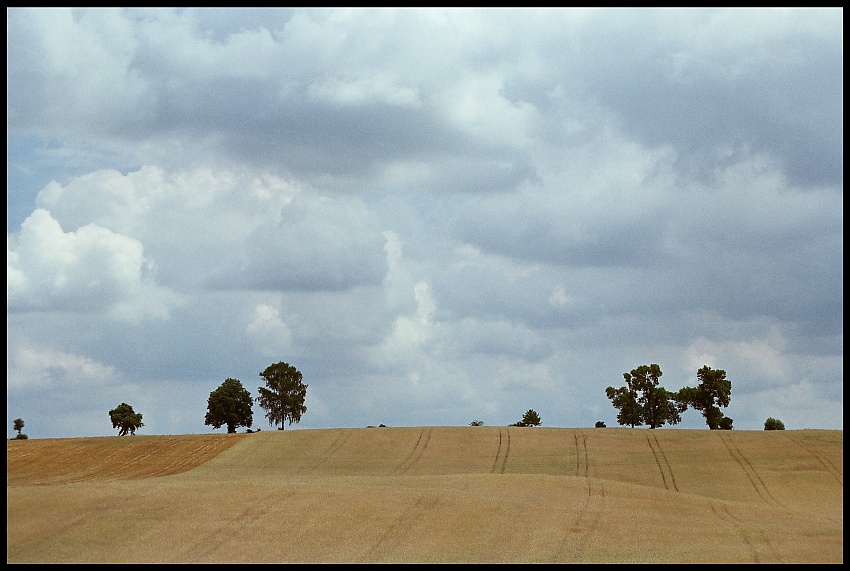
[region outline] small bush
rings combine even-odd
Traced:
[[[15,436],[15,439],[20,440],[24,439],[28,439],[28,438],[27,434],[20,433]]]
[[[601,421],[597,421],[595,424],[595,428],[606,428],[606,426],[605,422]]]
[[[484,422],[479,420],[475,420],[470,423],[470,426],[483,426],[484,424]]]
[[[764,426],[764,430],[785,430],[784,423],[780,420],[776,419],[772,417],[766,419]]]

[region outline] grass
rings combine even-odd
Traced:
[[[28,440],[7,442],[7,563],[202,563],[396,563],[843,563],[843,430],[743,431],[482,427],[415,427],[264,431],[258,433]]]

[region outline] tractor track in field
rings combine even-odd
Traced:
[[[656,434],[652,434],[652,439],[647,433],[647,441],[652,452],[655,462],[659,469],[665,489],[673,491],[679,491],[673,472],[671,465],[666,456],[659,442]]]
[[[209,559],[216,559],[212,555],[231,546],[235,531],[240,530],[251,529],[257,526],[262,527],[276,508],[295,495],[295,491],[272,496],[240,505],[239,509],[234,511],[235,515],[217,522],[213,528],[198,534],[191,543],[186,543],[176,551],[176,562],[202,562]]]
[[[422,457],[429,444],[433,430],[423,428],[420,432],[417,440],[411,450],[401,463],[397,465],[394,471],[394,475],[402,475],[408,472]]]
[[[589,468],[587,442],[587,437],[580,431],[574,431],[574,443],[576,460],[575,467],[575,475],[578,476],[589,477]]]
[[[766,503],[775,505],[781,507],[786,507],[774,497],[756,470],[734,442],[731,435],[722,435],[723,431],[719,431],[719,437],[733,459],[741,468],[744,471],[752,486],[760,498]]]
[[[583,561],[590,540],[599,525],[600,517],[606,509],[606,494],[603,481],[589,477],[589,458],[586,435],[580,429],[573,432],[576,457],[575,475],[584,479],[586,486],[586,492],[583,503],[572,521],[565,526],[565,532],[555,552],[552,562],[557,563],[571,562],[578,563]],[[572,551],[572,557],[568,556]]]
[[[349,430],[342,432],[319,454],[309,466],[309,470],[314,471],[322,467],[331,457],[342,449],[353,433],[353,429],[349,429]]]
[[[366,563],[380,562],[380,557],[376,557],[377,551],[388,550],[397,545],[403,545],[404,539],[417,524],[422,521],[426,513],[435,508],[441,500],[441,495],[423,493],[418,496],[412,505],[405,507],[398,516],[388,526],[372,546],[364,553],[361,562]]]
[[[497,473],[504,474],[506,467],[510,450],[511,441],[510,440],[510,428],[499,428],[499,440],[496,455],[491,469],[491,473]]]
[[[796,437],[785,434],[788,438],[805,452],[816,460],[828,473],[834,477],[837,482],[843,486],[843,474],[833,462],[829,458],[824,456],[816,451],[813,446],[804,442]]]
[[[709,504],[713,514],[726,523],[731,525],[746,544],[752,553],[753,563],[783,563],[774,546],[764,534],[758,531],[753,531],[746,526],[741,520],[734,516],[726,504],[716,501],[710,501]]]

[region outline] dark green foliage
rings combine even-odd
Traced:
[[[242,426],[251,427],[253,423],[253,400],[251,396],[238,379],[228,378],[216,389],[210,393],[208,400],[208,409],[205,419],[205,424],[210,425],[217,429],[223,425],[227,426],[228,433],[236,433],[236,428]]]
[[[681,413],[687,408],[676,400],[677,393],[671,393],[659,385],[659,379],[662,375],[660,367],[656,364],[641,366],[623,375],[627,386],[618,388],[606,387],[606,394],[616,408],[620,410],[617,416],[618,424],[634,427],[646,424],[652,429],[668,424],[674,425],[681,422]]]
[[[776,419],[772,417],[766,419],[764,426],[764,430],[785,430],[784,423],[780,420]]]
[[[479,420],[475,420],[470,423],[470,426],[483,426],[484,424],[484,422]]]
[[[18,432],[20,436],[21,432],[25,425],[25,424],[23,420],[24,419],[18,418],[13,421],[13,426],[14,430]]]
[[[615,388],[610,386],[606,388],[606,395],[612,402],[613,406],[621,411],[616,415],[619,425],[635,427],[643,424],[643,412],[642,408],[637,401],[637,392],[630,387],[625,387]]]
[[[681,405],[701,411],[710,430],[722,429],[721,423],[731,429],[731,419],[724,422],[725,417],[719,408],[729,406],[731,393],[731,382],[726,377],[726,372],[721,369],[713,370],[707,365],[698,370],[697,377],[700,382],[697,387],[683,387],[676,395],[676,399]]]
[[[113,427],[119,429],[119,437],[128,434],[134,435],[136,430],[144,425],[142,421],[142,414],[134,412],[133,407],[126,403],[122,403],[115,408],[109,411],[110,417]]]
[[[719,423],[719,430],[732,430],[733,420],[732,418],[724,416]]]
[[[537,412],[530,408],[523,416],[522,420],[510,426],[519,426],[523,427],[532,426],[538,426],[542,423],[540,417]]]
[[[304,402],[308,385],[302,383],[302,374],[294,367],[284,362],[279,362],[266,368],[260,375],[266,381],[266,387],[259,387],[260,396],[257,400],[258,404],[266,411],[265,415],[271,425],[280,424],[279,430],[283,430],[285,420],[290,424],[300,422],[301,415],[307,410]]]
[[[28,435],[26,434],[20,433],[15,436],[15,439],[19,440],[24,439],[28,439]]]
[[[597,421],[595,424],[595,428],[606,428],[606,423],[602,421]]]

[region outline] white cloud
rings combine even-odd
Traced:
[[[694,373],[706,364],[714,369],[727,369],[727,376],[740,391],[748,392],[765,389],[769,387],[782,387],[794,382],[798,368],[794,366],[793,358],[788,355],[787,343],[780,331],[775,328],[766,332],[764,337],[746,340],[733,340],[697,338],[686,348],[685,355],[688,369]]]
[[[114,386],[121,382],[121,376],[113,366],[97,362],[89,357],[68,352],[52,347],[35,344],[27,340],[17,338],[7,342],[7,388],[10,394],[20,396],[31,395],[56,390],[72,392],[78,391],[101,390],[105,387]]]
[[[272,357],[284,354],[289,350],[292,342],[292,334],[291,330],[281,317],[279,308],[268,304],[260,304],[255,307],[249,323],[246,328],[246,333],[251,342],[260,353],[266,356]]]
[[[144,256],[142,244],[136,240],[113,232],[95,224],[86,225],[73,232],[64,232],[57,221],[45,209],[37,209],[24,222],[18,235],[7,237],[7,251],[8,255],[7,306],[12,311],[52,310],[75,311],[107,311],[119,318],[134,319],[164,319],[168,317],[170,307],[176,303],[176,296],[155,284],[148,276],[151,267]]]

